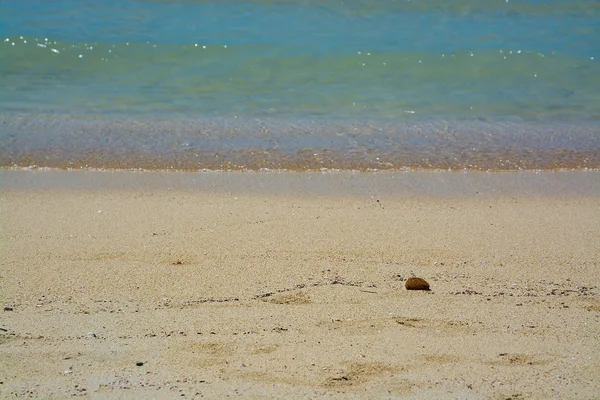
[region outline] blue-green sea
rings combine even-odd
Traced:
[[[28,1],[0,0],[0,165],[75,168],[274,169],[536,169],[600,167],[600,3],[596,0],[463,0],[451,1],[429,0],[313,0],[212,1],[192,0],[102,0]]]

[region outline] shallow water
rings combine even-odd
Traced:
[[[323,169],[473,168],[477,169],[600,168],[600,4],[596,1],[509,0],[419,1],[226,1],[67,1],[57,2],[2,0],[0,4],[0,148],[2,166],[34,164],[44,166],[210,169]]]

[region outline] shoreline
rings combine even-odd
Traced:
[[[370,120],[325,118],[321,117],[283,118],[264,116],[216,117],[97,115],[28,114],[0,113],[0,167],[23,167],[131,169],[200,171],[215,170],[258,171],[262,169],[299,171],[338,170],[372,171],[377,170],[399,171],[404,170],[455,170],[500,171],[572,169],[600,169],[599,121],[575,122],[471,119],[467,120],[446,120],[441,118],[396,120]]]
[[[0,324],[0,396],[64,397],[83,394],[92,397],[220,398],[235,395],[251,398],[447,398],[592,398],[600,389],[600,295],[598,274],[600,251],[600,181],[598,172],[493,173],[203,173],[16,171],[0,171],[0,290],[3,309]],[[404,281],[414,273],[430,282],[431,292],[406,292]]]

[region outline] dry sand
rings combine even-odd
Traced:
[[[523,174],[254,174],[97,173],[1,171],[0,294],[5,311],[0,311],[0,397],[183,398],[548,398],[598,398],[600,391],[600,176],[599,172]],[[432,291],[406,291],[404,281],[414,274],[429,281]]]

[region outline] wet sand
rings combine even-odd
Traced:
[[[0,321],[0,397],[65,397],[84,394],[94,398],[221,398],[229,396],[253,398],[594,398],[600,391],[600,223],[600,173],[497,173],[315,174],[205,173],[201,174],[21,171],[0,171],[0,293],[3,309]],[[406,291],[403,283],[414,274],[429,281],[431,291]]]

